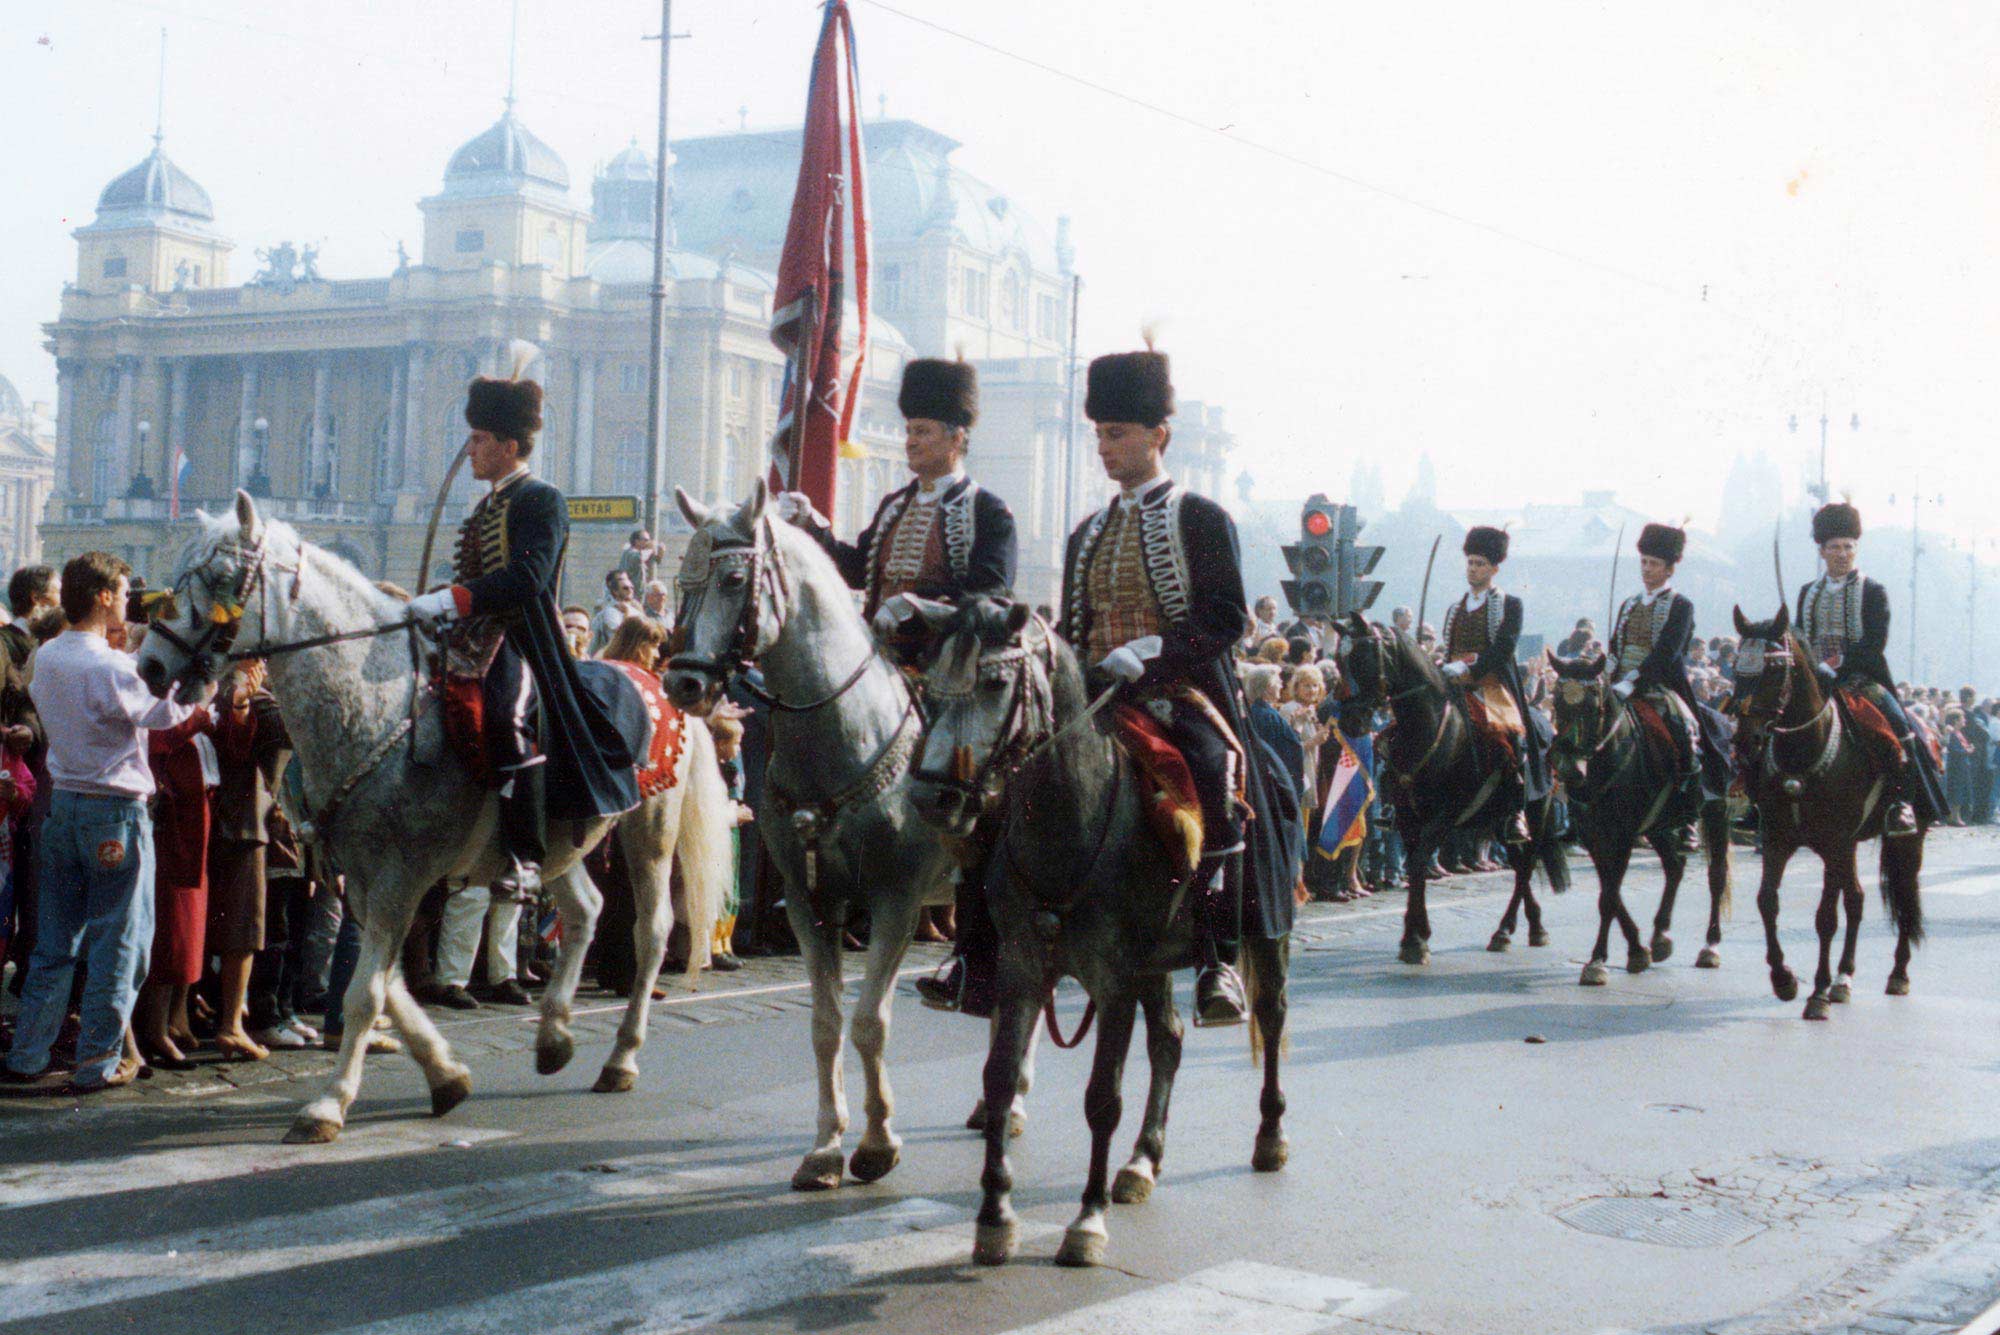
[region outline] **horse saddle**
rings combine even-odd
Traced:
[[[631,748],[631,754],[644,759],[634,771],[642,801],[672,787],[685,743],[685,718],[683,712],[668,700],[658,678],[637,665],[618,661],[579,663],[579,669],[593,669],[583,673],[587,688],[593,688],[605,669],[613,669],[636,694],[646,723],[642,734],[636,726],[638,720],[631,710],[630,698],[621,690],[616,693],[617,705],[609,712]]]
[[[1650,760],[1661,771],[1684,779],[1698,772],[1699,744],[1699,723],[1685,702],[1674,692],[1664,691],[1632,698],[1629,703]]]
[[[1132,760],[1147,824],[1182,876],[1198,865],[1205,830],[1193,772],[1179,749],[1167,736],[1159,720],[1147,710],[1122,702],[1112,707],[1112,735]]]
[[[1513,699],[1502,683],[1488,680],[1468,690],[1462,696],[1482,757],[1490,768],[1517,768],[1519,764],[1519,749],[1525,736],[1525,724]]]
[[[1882,709],[1871,699],[1864,688],[1840,687],[1834,693],[1837,707],[1848,725],[1863,739],[1865,747],[1878,766],[1890,773],[1899,773],[1905,762],[1903,745]]]

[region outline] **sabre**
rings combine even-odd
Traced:
[[[434,501],[421,554],[418,575],[414,593],[420,595],[426,591],[436,536],[451,486],[469,456],[471,438],[469,434],[448,468]],[[422,691],[413,689],[410,708],[409,749],[412,762],[417,762],[417,731],[415,727]],[[409,639],[409,646],[413,677],[421,680],[421,662],[417,635],[413,631]]]
[[[1420,637],[1425,623],[1425,614],[1427,607],[1427,597],[1435,560],[1442,538],[1441,533],[1434,537],[1433,545],[1430,551],[1420,592],[1420,598],[1415,625],[1414,637]]]
[[[1777,583],[1777,592],[1781,608],[1787,604],[1787,589],[1782,570],[1781,548],[1782,518],[1774,523],[1773,550],[1774,572]]]
[[[1615,630],[1617,588],[1617,579],[1620,561],[1622,557],[1622,539],[1627,525],[1621,523],[1615,545],[1606,618],[1607,636]]]

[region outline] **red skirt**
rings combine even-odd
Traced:
[[[208,911],[208,889],[206,884],[174,885],[156,879],[156,919],[148,982],[191,987],[202,976]]]

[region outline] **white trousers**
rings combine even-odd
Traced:
[[[485,886],[466,886],[451,893],[444,902],[439,938],[437,980],[442,985],[468,986],[480,944],[483,923],[487,952],[487,982],[497,984],[517,975],[516,948],[521,906],[513,902],[494,902]]]

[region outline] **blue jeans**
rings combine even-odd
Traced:
[[[29,1076],[44,1071],[67,1010],[75,967],[80,958],[86,969],[75,1080],[84,1085],[101,1083],[112,1074],[123,1054],[123,1037],[139,989],[148,970],[154,927],[154,853],[151,822],[144,800],[91,795],[57,790],[40,837],[40,878],[36,944],[30,960],[8,1069]]]

